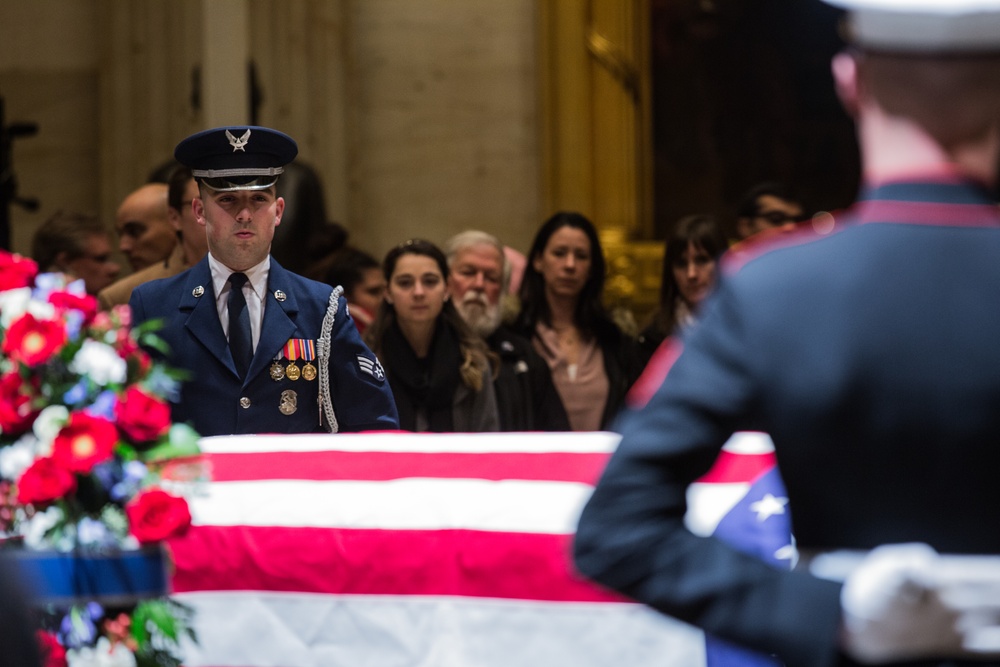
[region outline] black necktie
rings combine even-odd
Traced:
[[[233,273],[229,278],[231,287],[228,299],[229,329],[229,346],[238,372],[241,378],[245,378],[253,355],[252,337],[249,314],[242,288],[248,279],[244,273]]]

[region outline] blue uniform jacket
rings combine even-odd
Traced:
[[[130,301],[135,324],[158,318],[164,322],[159,334],[170,348],[169,365],[187,371],[191,379],[183,384],[179,401],[171,405],[174,422],[189,422],[202,436],[255,433],[306,433],[327,431],[320,421],[318,379],[273,379],[269,369],[290,339],[318,340],[332,290],[330,286],[295,275],[271,260],[261,334],[245,381],[239,380],[218,315],[207,257],[194,267],[173,277],[146,283],[134,289]],[[398,429],[398,418],[391,390],[373,352],[362,342],[347,310],[346,301],[341,297],[332,331],[329,368],[330,394],[340,431],[389,430]]]
[[[683,351],[646,407],[625,414],[617,426],[623,436],[581,518],[574,546],[580,571],[618,591],[722,637],[779,657],[790,667],[855,664],[837,652],[840,585],[802,572],[779,570],[714,538],[697,537],[684,527],[687,486],[709,469],[731,432],[757,429],[771,434],[789,499],[793,532],[800,549],[869,549],[881,544],[920,541],[942,552],[1000,554],[1000,344],[1000,210],[983,187],[944,174],[931,180],[887,184],[868,192],[832,234],[808,233],[776,244],[723,277],[697,325],[683,337]]]

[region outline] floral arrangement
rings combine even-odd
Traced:
[[[84,292],[82,281],[71,281],[61,274],[39,274],[34,261],[0,250],[0,547],[92,554],[106,554],[137,549],[182,533],[191,523],[191,514],[182,492],[205,476],[198,466],[198,434],[184,424],[171,424],[168,400],[178,389],[181,376],[151,358],[142,348],[161,346],[152,326],[132,327],[127,305],[99,313],[95,299]],[[38,633],[47,667],[180,665],[179,639],[190,635],[190,610],[167,598],[152,598],[131,609],[105,609],[94,602],[84,602],[67,610],[50,610]]]

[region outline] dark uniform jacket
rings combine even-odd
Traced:
[[[311,380],[302,375],[293,381],[287,373],[275,380],[270,369],[289,340],[300,339],[317,343],[333,287],[288,272],[272,259],[259,341],[245,381],[239,378],[219,319],[207,256],[192,268],[174,277],[142,284],[134,289],[130,302],[136,324],[157,318],[164,322],[159,334],[170,348],[169,365],[189,372],[191,378],[183,384],[179,401],[171,405],[174,422],[189,422],[202,436],[241,433],[305,433],[326,431],[327,417],[320,424],[319,377]],[[385,430],[398,428],[398,419],[391,391],[376,357],[362,341],[348,313],[345,299],[340,298],[331,336],[329,387],[339,431]],[[277,361],[287,368],[288,360]],[[295,363],[303,369],[303,359]]]
[[[837,651],[840,585],[797,571],[780,571],[715,539],[696,537],[684,527],[685,489],[710,467],[730,434],[741,429],[770,433],[788,493],[793,532],[800,549],[869,549],[884,543],[925,542],[941,552],[1000,555],[1000,483],[1000,212],[986,190],[951,175],[922,181],[888,184],[867,192],[839,229],[823,237],[810,232],[791,236],[723,278],[702,311],[701,323],[683,336],[683,351],[646,407],[626,414],[618,425],[624,437],[582,515],[575,546],[577,565],[584,573],[625,594],[722,637],[779,657],[790,667],[853,664]]]
[[[529,341],[505,326],[501,326],[486,341],[489,347],[500,358],[500,368],[494,384],[502,431],[569,431],[569,423],[561,401],[553,383],[547,363],[533,348]]]

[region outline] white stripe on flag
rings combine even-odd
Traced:
[[[744,454],[766,454],[774,451],[773,441],[767,433],[755,431],[741,431],[732,434],[722,448],[733,453]]]
[[[247,482],[220,482],[211,484],[211,496],[191,498],[190,504],[195,525],[231,526],[235,525],[386,529],[391,530],[462,529],[532,533],[570,534],[574,532],[580,511],[594,489],[582,483],[511,480],[495,481],[460,479],[406,478],[395,480],[369,482],[347,481],[271,480]]]
[[[252,453],[272,451],[381,451],[388,452],[487,453],[519,452],[536,453],[548,452],[611,453],[617,446],[621,435],[608,432],[552,433],[544,432],[470,434],[464,433],[378,433],[339,434],[332,440],[312,434],[296,435],[258,435],[205,437],[200,440],[200,447],[207,453]]]
[[[619,664],[634,667],[705,667],[704,642],[702,632],[637,605],[608,603],[591,604],[530,602],[456,597],[338,596],[253,592],[189,593],[175,596],[180,602],[194,606],[196,634],[209,640],[199,645],[185,644],[186,667],[391,667],[539,667],[608,667]]]
[[[693,483],[688,487],[686,496],[688,507],[685,517],[685,524],[690,531],[697,535],[704,536],[712,535],[721,521],[732,508],[736,506],[747,493],[752,484],[747,483]]]

